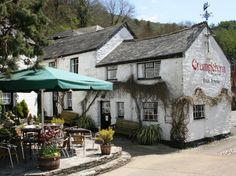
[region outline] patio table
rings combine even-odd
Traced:
[[[45,122],[44,127],[49,127],[53,129],[60,129],[61,128],[61,124],[53,123],[46,123]]]
[[[80,134],[85,136],[87,134],[91,134],[91,131],[87,129],[82,128],[70,127],[69,128],[65,128],[64,130],[67,134],[69,136],[67,146],[69,151],[71,149],[70,146],[70,141],[71,139],[70,138],[71,134]]]

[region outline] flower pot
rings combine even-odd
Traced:
[[[40,170],[44,170],[43,171],[47,170],[51,170],[58,169],[60,165],[60,157],[45,158],[39,157],[38,159],[38,163]]]
[[[101,144],[100,147],[102,156],[103,155],[109,155],[111,152],[111,145],[109,144]]]

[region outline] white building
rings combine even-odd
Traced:
[[[123,118],[129,120],[138,121],[138,115],[139,113],[143,124],[159,124],[162,129],[162,139],[167,140],[171,140],[171,131],[173,122],[173,118],[178,119],[172,105],[178,100],[188,100],[184,110],[185,118],[184,122],[188,130],[186,134],[186,141],[189,142],[229,133],[230,131],[230,115],[231,109],[229,97],[231,88],[230,81],[230,65],[222,51],[211,34],[211,32],[206,23],[201,23],[191,27],[171,34],[140,40],[136,39],[127,24],[116,26],[85,33],[80,33],[77,31],[69,31],[55,35],[53,43],[45,49],[44,65],[53,66],[57,68],[82,74],[114,82],[114,87],[123,85],[123,88],[116,88],[112,93],[104,94],[96,99],[89,110],[87,114],[91,116],[100,127],[106,127],[106,125],[115,123],[117,118]],[[65,99],[65,109],[77,112],[82,114],[81,102],[87,93],[82,92],[68,92]],[[48,95],[45,99],[45,109],[48,115],[53,115],[53,97],[51,93],[47,93]],[[134,81],[133,88],[126,86],[130,86],[128,80]],[[169,97],[163,99],[163,95],[169,95]],[[162,91],[158,86],[162,86]],[[89,100],[92,101],[93,97]]]
[[[29,110],[29,114],[34,115],[32,116],[36,115],[37,117],[38,108],[37,95],[38,94],[32,91],[31,93],[12,93],[8,92],[0,93],[0,103],[2,107],[3,107],[5,111],[11,111],[16,104],[16,102],[20,102],[23,100],[25,100],[27,104]],[[25,69],[28,67],[30,67],[24,64],[24,60],[27,59],[25,56],[20,56],[18,63],[19,70],[20,69]],[[35,61],[36,58],[32,59]],[[30,66],[32,66],[31,64]]]

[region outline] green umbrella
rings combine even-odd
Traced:
[[[4,77],[4,75],[0,76],[0,89],[4,92],[25,92],[38,91],[43,89],[45,91],[56,91],[79,90],[112,90],[112,83],[85,76],[49,67],[44,67],[37,70],[31,69],[27,69],[13,72],[10,79]]]
[[[10,78],[7,78],[3,75],[0,76],[0,90],[4,92],[22,92],[41,91],[41,105],[42,125],[44,125],[43,108],[43,91],[57,91],[80,90],[112,90],[112,83],[85,76],[57,69],[49,67],[44,67],[40,69],[28,69],[17,71],[12,73]]]

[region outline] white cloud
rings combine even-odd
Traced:
[[[158,17],[156,16],[152,16],[143,15],[136,17],[140,20],[144,20],[154,22],[158,22]]]

